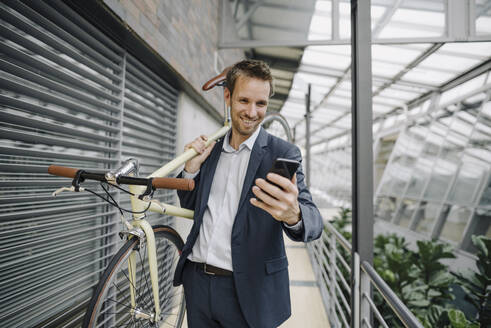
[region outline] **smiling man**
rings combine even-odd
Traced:
[[[192,192],[178,192],[182,207],[194,210],[194,223],[183,249],[174,278],[174,285],[183,283],[186,299],[188,324],[189,328],[216,327],[277,327],[291,315],[289,287],[288,266],[283,237],[283,231],[293,240],[306,242],[318,238],[322,232],[322,219],[304,183],[304,176],[300,166],[292,180],[268,172],[276,158],[287,158],[301,161],[301,154],[297,147],[266,132],[260,125],[265,116],[269,99],[273,92],[273,79],[268,66],[261,61],[245,60],[234,65],[227,74],[225,100],[231,111],[232,128],[222,140],[205,148],[206,136],[198,137],[184,148],[193,147],[200,154],[187,162],[181,176],[194,179],[196,187]]]

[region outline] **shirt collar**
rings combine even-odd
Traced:
[[[232,129],[229,130],[226,135],[223,143],[222,150],[228,153],[241,151],[244,147],[246,147],[251,151],[258,136],[261,128],[261,126],[259,126],[253,134],[247,139],[239,145],[239,149],[237,150],[236,150],[231,146],[229,141],[232,130]]]

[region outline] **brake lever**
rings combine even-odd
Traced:
[[[58,194],[64,191],[81,192],[85,190],[85,188],[81,187],[79,184],[85,180],[81,177],[81,174],[86,171],[80,170],[78,170],[73,180],[72,181],[72,186],[70,187],[63,187],[56,190],[52,193],[52,196],[56,197]]]
[[[151,201],[155,189],[154,188],[152,184],[152,182],[153,178],[149,178],[147,181],[147,184],[146,189],[144,193],[139,195],[138,197],[140,200],[147,201]]]
[[[77,192],[81,192],[85,190],[85,188],[79,186],[78,188],[74,187],[76,186],[73,186],[69,187],[63,187],[56,190],[52,193],[52,196],[56,197],[59,193],[66,191]],[[79,189],[77,190],[75,189]]]

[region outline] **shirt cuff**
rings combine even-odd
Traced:
[[[184,170],[182,172],[182,177],[186,179],[193,179],[199,174],[200,170],[196,171],[198,172],[193,173],[189,173]]]
[[[293,232],[300,232],[302,230],[303,226],[303,221],[301,218],[297,223],[291,226],[284,222],[283,223],[286,228]]]

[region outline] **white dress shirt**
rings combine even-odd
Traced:
[[[198,237],[193,247],[188,259],[194,262],[206,263],[220,268],[232,271],[231,242],[231,238],[232,230],[241,194],[252,149],[261,128],[259,127],[251,136],[240,145],[237,151],[230,144],[229,140],[231,130],[227,133],[224,140],[221,154],[219,158],[211,187],[207,206],[204,213],[203,220]],[[194,178],[200,171],[193,174],[183,171],[183,178]],[[301,221],[295,225],[287,227],[297,232],[301,227]]]

